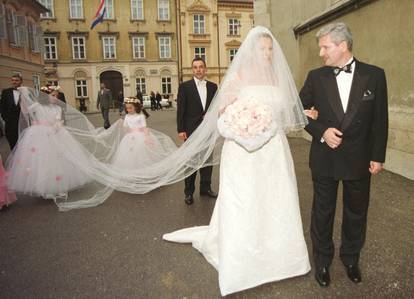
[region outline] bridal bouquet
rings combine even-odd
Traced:
[[[254,151],[260,148],[274,136],[276,132],[276,124],[273,118],[273,113],[271,107],[254,98],[247,99],[241,99],[228,106],[225,111],[218,120],[218,129],[220,134],[225,138],[233,140],[243,147],[248,151]]]

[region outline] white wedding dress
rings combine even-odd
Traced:
[[[220,168],[220,190],[213,214],[209,225],[180,230],[163,236],[168,241],[192,244],[218,271],[220,288],[222,296],[267,283],[305,274],[310,271],[309,259],[303,233],[294,167],[287,139],[284,133],[277,133],[270,141],[257,151],[249,152],[233,141],[226,140],[223,147]],[[239,91],[241,95],[262,100],[273,108],[276,117],[281,109],[286,109],[277,88],[272,86],[248,86]]]

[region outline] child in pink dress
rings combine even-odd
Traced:
[[[14,193],[8,191],[6,183],[6,173],[3,166],[1,156],[0,157],[0,210],[1,210],[3,206],[7,206],[16,200],[16,197]]]

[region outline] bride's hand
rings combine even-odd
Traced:
[[[305,115],[310,118],[314,120],[317,120],[319,115],[319,111],[317,110],[313,107],[311,107],[311,109],[304,110]]]

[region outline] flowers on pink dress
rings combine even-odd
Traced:
[[[3,206],[7,206],[13,202],[16,201],[16,197],[14,193],[9,191],[7,187],[6,180],[7,182],[7,174],[4,169],[2,164],[1,155],[0,157],[0,210]]]

